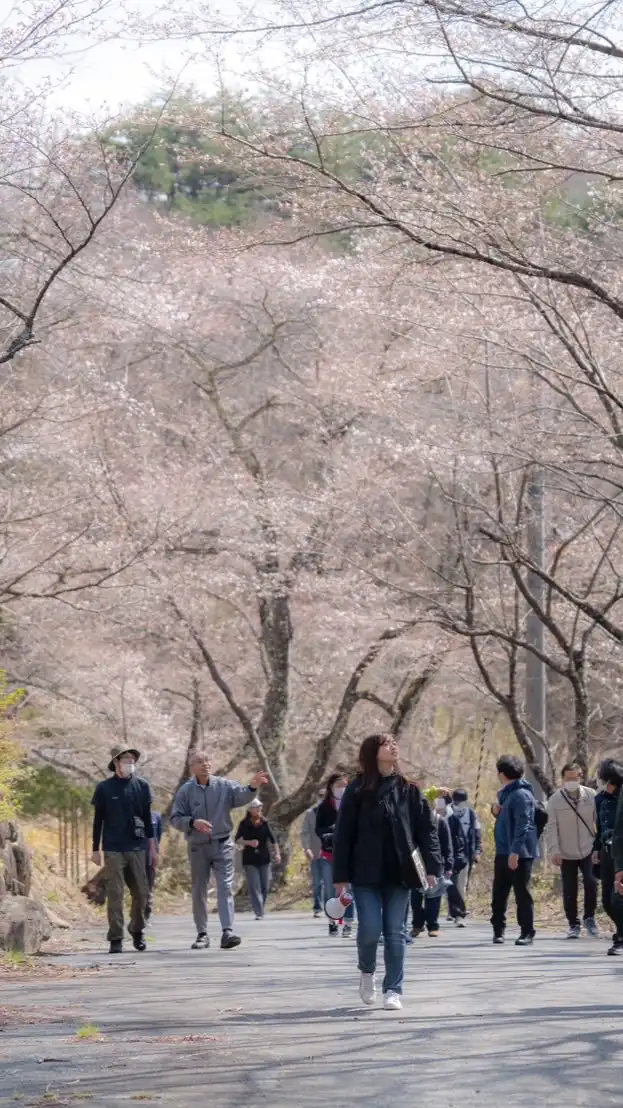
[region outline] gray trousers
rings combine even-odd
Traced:
[[[468,881],[471,866],[467,865],[455,875],[453,879],[458,890],[463,900],[465,900],[467,891]]]
[[[233,929],[234,917],[234,905],[233,886],[235,869],[234,864],[234,847],[231,839],[223,843],[209,842],[188,845],[192,884],[192,902],[193,916],[197,933],[207,933],[208,914],[207,909],[207,894],[212,868],[215,872],[217,895],[217,904],[222,930]]]
[[[254,914],[258,917],[263,917],[271,880],[271,866],[269,864],[260,866],[245,866],[249,895]]]

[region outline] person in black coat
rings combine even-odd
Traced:
[[[412,927],[411,934],[413,938],[417,938],[426,927],[429,937],[439,937],[439,919],[443,893],[442,887],[436,895],[425,894],[422,889],[411,889]],[[448,879],[452,878],[454,863],[454,857],[451,831],[447,820],[434,811],[432,818],[437,830],[443,864],[444,876]],[[450,885],[447,889],[449,897],[454,886]]]
[[[421,884],[412,853],[419,847],[430,887],[434,887],[443,869],[438,835],[429,806],[417,786],[408,782],[399,772],[397,743],[393,735],[375,733],[364,740],[359,751],[360,774],[348,786],[341,801],[333,842],[333,879],[338,896],[352,886],[359,922],[357,938],[361,997],[366,1005],[376,1001],[376,959],[381,932],[384,940],[385,976],[383,984],[384,1007],[389,1010],[400,1010],[404,971],[405,946],[403,930],[410,889]]]
[[[616,887],[616,863],[614,851],[615,836],[620,841],[621,830],[616,830],[617,814],[623,783],[623,765],[614,759],[608,758],[600,763],[598,774],[603,784],[603,791],[598,792],[595,798],[596,812],[596,835],[594,843],[594,862],[599,863],[601,880],[603,909],[616,926],[612,944],[608,951],[609,955],[620,956],[623,952],[623,899]]]
[[[329,776],[324,797],[317,806],[315,830],[321,845],[320,856],[320,867],[323,889],[323,898],[325,903],[336,895],[333,880],[333,841],[340,803],[346,789],[347,779],[342,771],[336,771]],[[351,937],[354,915],[354,907],[352,903],[346,908],[343,920],[338,922],[331,920],[329,924],[329,936],[339,935],[339,925],[343,922],[342,937],[347,938]]]
[[[251,802],[247,810],[245,818],[241,821],[236,832],[235,841],[243,844],[242,863],[246,874],[249,896],[256,920],[263,919],[271,881],[271,850],[275,864],[279,865],[281,860],[279,847],[273,831],[263,814],[263,805],[260,799],[256,797]]]
[[[469,864],[467,840],[463,830],[460,818],[454,811],[450,801],[450,794],[448,790],[444,790],[435,800],[435,810],[440,819],[446,824],[451,838],[452,864],[445,876],[450,879],[452,883],[447,889],[449,919],[454,921],[459,927],[465,927],[466,908],[465,901],[459,886],[459,874],[467,873]]]

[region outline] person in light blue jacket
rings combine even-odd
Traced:
[[[207,892],[212,869],[215,874],[217,886],[217,903],[222,930],[221,949],[231,949],[239,945],[242,940],[233,932],[234,916],[233,882],[234,878],[234,846],[232,840],[232,810],[248,805],[260,787],[269,781],[266,772],[257,772],[246,787],[226,778],[212,775],[209,755],[201,750],[191,756],[190,767],[192,776],[179,790],[174,801],[170,821],[171,825],[185,834],[187,840],[191,873],[193,915],[198,934],[191,949],[206,949],[210,944],[207,928]]]
[[[496,766],[501,787],[497,802],[491,810],[496,817],[495,832],[496,851],[492,895],[492,913],[493,941],[496,945],[504,943],[507,903],[512,889],[515,896],[520,934],[516,941],[517,946],[530,946],[534,940],[534,904],[530,888],[531,873],[534,860],[539,855],[535,797],[532,786],[524,777],[524,764],[518,756],[506,755],[498,759]]]

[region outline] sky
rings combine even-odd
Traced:
[[[28,87],[50,81],[52,86],[46,96],[47,106],[65,108],[88,115],[115,113],[122,107],[142,102],[167,87],[176,79],[186,86],[192,85],[209,95],[216,87],[216,67],[213,58],[199,40],[180,37],[159,42],[143,43],[128,38],[124,41],[114,40],[124,20],[124,13],[131,11],[139,16],[153,16],[155,0],[112,0],[106,11],[104,31],[111,41],[95,42],[84,37],[74,37],[62,58],[52,56],[22,64],[10,76]],[[254,44],[247,38],[234,44],[223,43],[220,48],[224,67],[228,75],[237,74],[241,85],[245,84],[245,53]],[[0,0],[0,30],[17,18],[15,0]],[[272,48],[263,49],[263,59],[274,71],[285,59]],[[227,17],[235,17],[237,0],[225,0]],[[89,5],[93,0],[69,0],[75,4]],[[32,0],[17,0],[24,10]],[[173,24],[175,35],[181,34]]]

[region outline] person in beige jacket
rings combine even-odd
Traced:
[[[569,926],[567,939],[581,938],[582,928],[578,913],[578,873],[582,874],[584,890],[584,925],[589,935],[599,937],[599,931],[594,917],[597,904],[597,884],[593,870],[593,846],[596,824],[595,791],[582,784],[582,769],[576,762],[570,762],[562,768],[562,787],[551,795],[548,802],[548,813],[547,836],[553,865],[560,867],[561,872],[564,910]]]

